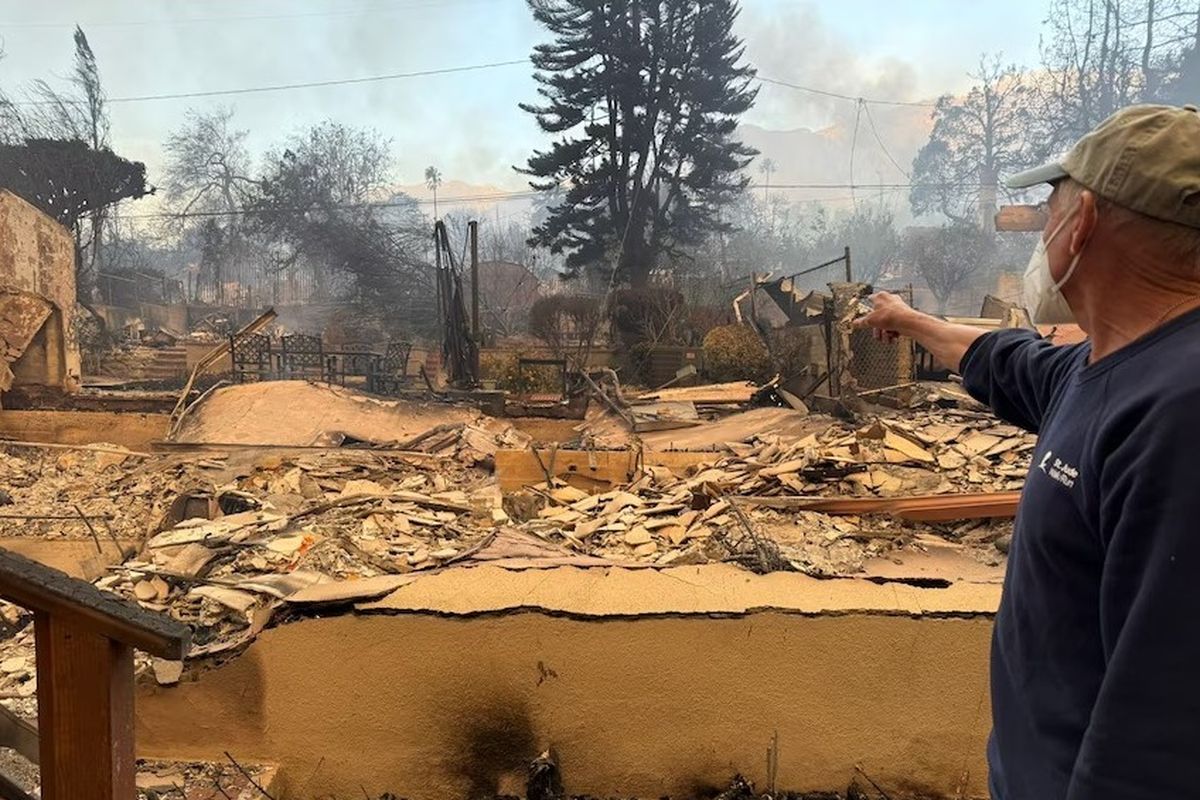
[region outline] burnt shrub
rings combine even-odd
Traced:
[[[771,357],[766,347],[755,332],[746,325],[724,325],[712,329],[705,337],[703,343],[705,371],[710,379],[717,382],[748,380],[761,383],[770,379],[774,372]]]

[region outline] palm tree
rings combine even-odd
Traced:
[[[766,176],[764,184],[764,202],[768,199],[771,176],[777,171],[777,165],[772,158],[764,158],[760,164],[759,171]]]
[[[433,193],[434,220],[438,219],[437,204],[437,190],[442,183],[442,176],[439,170],[434,166],[428,166],[425,170],[424,176],[426,185]]]
[[[773,159],[765,158],[760,163],[759,171],[766,176],[764,184],[764,203],[768,205],[769,219],[769,229],[773,234],[774,230],[774,207],[770,205],[769,198],[769,193],[770,181],[772,174],[776,171],[777,166]]]

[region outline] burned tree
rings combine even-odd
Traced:
[[[166,158],[165,195],[177,232],[196,243],[200,257],[194,296],[198,300],[202,295],[201,286],[214,288],[209,299],[222,304],[226,302],[225,279],[251,263],[261,268],[265,256],[249,232],[241,213],[258,185],[250,170],[250,158],[243,142],[249,132],[231,127],[233,111],[225,107],[206,112],[187,110],[183,125],[171,133],[164,146]],[[196,213],[212,215],[196,221]]]
[[[291,139],[284,150],[268,157],[269,166],[246,207],[249,231],[269,250],[275,269],[293,274],[302,270],[311,276],[313,297],[348,301],[362,305],[370,313],[395,316],[397,310],[416,297],[433,297],[432,275],[423,257],[427,240],[420,213],[413,199],[399,194],[386,201],[376,199],[390,180],[388,143],[373,131],[359,130],[327,121]]]
[[[124,199],[147,195],[144,164],[125,160],[108,149],[94,150],[85,142],[77,140],[31,139],[22,144],[0,145],[0,185],[34,205],[68,228],[73,228],[94,211],[104,209]]]
[[[248,194],[256,183],[250,173],[250,158],[244,144],[248,131],[231,128],[232,108],[218,108],[206,113],[191,109],[186,112],[184,125],[170,134],[165,144],[167,158],[165,192],[167,201],[181,216],[196,211],[214,211],[235,212],[240,210]]]
[[[642,288],[665,258],[726,227],[717,211],[743,191],[750,180],[743,172],[756,153],[735,137],[739,117],[752,106],[757,92],[749,86],[756,72],[742,61],[743,45],[731,30],[740,10],[736,0],[697,3],[678,0],[622,0],[604,5],[584,0],[529,0],[535,19],[556,38],[536,47],[532,56],[542,102],[520,106],[535,117],[543,131],[558,137],[549,149],[533,153],[523,171],[535,189],[563,188],[563,198],[534,229],[531,244],[566,254],[567,272],[616,270],[616,278]]]
[[[945,313],[950,297],[990,264],[995,246],[994,237],[975,226],[958,222],[938,228],[912,228],[907,234],[902,245],[901,257],[906,266],[924,281],[936,299],[939,311]]]
[[[35,205],[71,229],[75,237],[77,278],[81,298],[88,294],[111,209],[121,200],[141,197],[153,191],[146,186],[144,165],[118,156],[109,148],[109,118],[97,60],[82,29],[77,26],[73,35],[75,53],[74,66],[68,80],[71,89],[62,93],[43,80],[34,81],[22,108],[0,94],[0,137],[4,142],[0,156],[0,184]]]
[[[1015,66],[1003,66],[998,58],[984,58],[972,76],[976,82],[965,97],[944,96],[939,99],[933,114],[934,126],[929,140],[920,150],[913,164],[913,183],[910,198],[914,212],[918,214],[937,212],[959,224],[990,223],[996,211],[998,195],[1005,192],[1000,182],[1002,177],[1025,168],[1036,158],[1040,144],[1036,138],[1034,105],[1035,91],[1028,78]]]
[[[1122,106],[1142,102],[1196,101],[1200,85],[1187,86],[1189,70],[1195,80],[1195,51],[1200,45],[1200,3],[1194,0],[1053,0],[1047,19],[1049,34],[1043,39],[1042,60],[1049,83],[1044,94],[1043,113],[1050,125],[1044,137],[1048,152],[1060,152]]]

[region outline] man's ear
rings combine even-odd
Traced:
[[[1069,243],[1069,251],[1072,256],[1078,255],[1082,250],[1094,232],[1097,222],[1097,203],[1095,194],[1091,190],[1083,189],[1079,195],[1079,210],[1072,225],[1071,236]]]

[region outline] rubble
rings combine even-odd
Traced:
[[[582,445],[589,449],[623,449],[629,447],[640,447],[650,450],[721,450],[728,442],[748,442],[763,431],[772,431],[781,435],[802,436],[825,429],[834,422],[832,418],[815,416],[790,408],[764,407],[736,412],[681,429],[655,430],[634,435],[626,422],[610,414],[594,413],[580,428]]]
[[[691,402],[697,405],[710,405],[747,404],[760,388],[747,380],[723,383],[658,389],[639,395],[633,400],[634,404],[657,402]]]
[[[1020,490],[1035,437],[986,415],[959,410],[930,414],[922,426],[900,417],[882,418],[855,429],[836,423],[826,425],[824,431],[797,438],[771,433],[758,433],[748,442],[726,442],[727,455],[683,477],[664,467],[648,466],[634,485],[591,496],[564,484],[533,486],[532,493],[541,500],[524,524],[525,529],[593,556],[651,561],[662,566],[726,559],[741,560],[739,525],[732,503],[739,497],[894,496]],[[792,568],[819,574],[845,574],[856,570],[865,558],[891,548],[922,527],[887,519],[873,521],[868,532],[858,518],[832,516],[811,511],[770,512],[759,509],[745,510],[752,523],[788,521],[796,527],[792,543],[781,547]],[[831,545],[845,538],[853,555],[827,553]],[[995,523],[985,544],[1007,532],[1007,523]],[[995,550],[984,547],[987,557],[995,558]]]
[[[135,453],[111,445],[57,450],[0,446],[0,479],[14,502],[0,510],[0,528],[10,535],[134,540],[140,549],[96,579],[96,585],[188,624],[195,631],[189,661],[230,653],[253,640],[265,627],[315,603],[348,603],[383,595],[412,579],[477,557],[519,568],[555,563],[663,566],[728,561],[762,572],[786,568],[824,577],[862,573],[872,561],[934,541],[950,541],[981,564],[1000,564],[1012,525],[1004,520],[929,524],[887,515],[826,514],[812,509],[764,507],[823,498],[879,498],[1019,490],[1035,438],[984,413],[961,409],[932,410],[921,419],[892,413],[855,425],[790,409],[764,408],[657,435],[692,434],[716,450],[712,459],[687,469],[643,464],[635,481],[595,495],[555,479],[503,498],[490,468],[497,449],[528,447],[529,439],[502,421],[477,416],[443,421],[401,441],[372,447],[349,437],[341,447],[175,443],[168,455]],[[32,630],[17,618],[16,634],[0,644],[0,696],[20,712],[33,712]],[[166,686],[179,682],[189,667],[138,655],[139,674]],[[45,519],[20,522],[1,518],[8,513]]]
[[[173,798],[197,799],[224,798],[231,800],[254,800],[269,796],[278,771],[275,767],[232,760],[222,763],[200,762],[179,762],[141,759],[136,762],[134,781],[137,800],[169,800]],[[38,767],[12,750],[0,750],[0,771],[23,791],[35,797],[40,796],[40,777]]]
[[[141,552],[96,580],[97,585],[192,625],[196,633],[193,657],[217,653],[246,643],[264,627],[287,595],[320,582],[361,579],[433,568],[450,562],[489,535],[501,497],[485,465],[500,447],[529,441],[505,425],[490,434],[482,425],[449,425],[420,438],[413,453],[353,448],[215,452],[161,455],[135,454],[113,446],[63,450],[0,446],[0,482],[9,487],[13,503],[0,511],[0,529],[5,535],[49,539],[95,539],[99,551],[111,557],[114,540],[144,542]],[[9,639],[0,650],[0,657],[12,659],[33,648],[31,637]],[[0,675],[0,694],[14,682]],[[27,692],[21,680],[10,692]]]
[[[300,455],[267,455],[244,467],[230,467],[230,481],[212,487],[216,507],[233,511],[214,518],[185,518],[148,538],[140,554],[97,581],[97,585],[189,624],[195,632],[191,657],[216,654],[245,643],[262,629],[291,594],[322,582],[356,580],[434,568],[450,562],[475,546],[490,532],[491,511],[499,505],[499,495],[486,472],[453,460],[426,460],[368,450],[336,449]],[[478,443],[480,437],[459,429],[456,434]],[[475,516],[488,518],[488,528],[475,524]],[[464,444],[460,452],[474,454],[479,452]]]
[[[233,800],[251,800],[268,796],[277,772],[274,767],[231,761],[227,763],[190,763],[144,760],[138,760],[135,781],[139,800],[168,800],[172,798],[229,798]]]
[[[51,449],[38,446],[10,445],[0,441],[0,481],[12,502],[0,508],[0,535],[62,539],[91,539],[93,528],[104,541],[144,538],[163,515],[171,499],[202,479],[207,467],[202,463],[155,458],[113,445],[102,445],[91,448]]]

